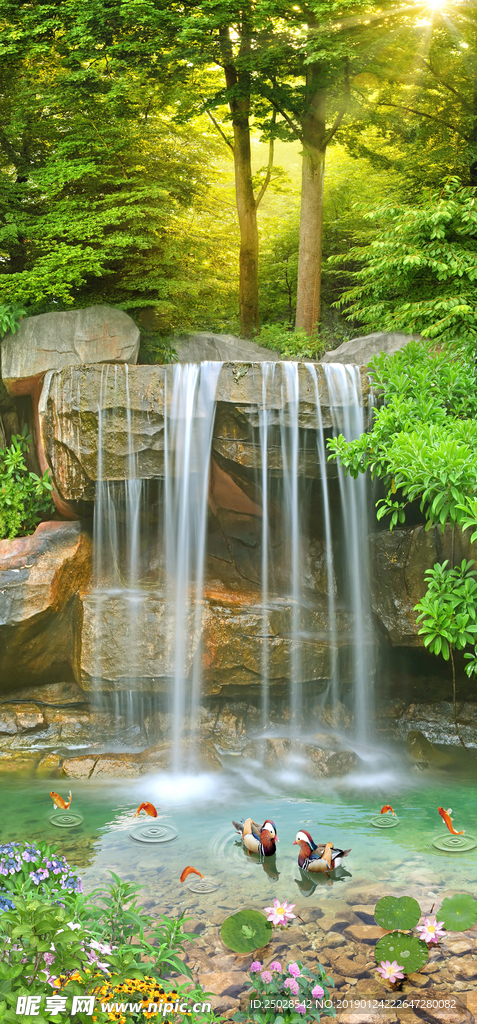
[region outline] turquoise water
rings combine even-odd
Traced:
[[[8,775],[1,777],[0,842],[43,839],[55,843],[71,864],[78,866],[86,891],[109,879],[109,870],[144,886],[144,901],[162,912],[171,913],[205,906],[222,914],[246,905],[262,908],[275,896],[303,905],[305,900],[328,901],[331,912],[343,904],[371,902],[373,885],[383,892],[402,892],[414,895],[426,906],[451,891],[468,891],[477,895],[477,847],[467,854],[441,853],[430,846],[432,837],[449,834],[436,809],[452,807],[454,826],[477,838],[477,762],[457,752],[449,769],[421,772],[407,765],[399,754],[370,756],[367,768],[344,779],[307,782],[289,772],[278,776],[250,774],[232,768],[220,775],[177,776],[158,774],[131,781],[81,781]],[[293,842],[299,828],[306,828],[317,842],[329,841],[352,852],[333,878],[301,875]],[[230,822],[249,816],[260,822],[271,817],[276,823],[279,840],[277,858],[264,864],[245,853]],[[173,842],[148,844],[133,841],[127,833],[139,822],[132,814],[142,801],[151,801],[158,809],[158,823],[176,828],[178,836]],[[81,814],[85,822],[75,829],[60,829],[48,821],[53,809],[49,791],[53,789],[66,797],[70,786],[73,792],[71,810]],[[213,893],[195,895],[187,889],[194,876],[181,885],[180,874],[190,864],[219,886]],[[400,817],[398,826],[385,831],[372,826],[369,821],[389,802]],[[140,821],[153,822],[142,813]]]

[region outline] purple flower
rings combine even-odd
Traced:
[[[305,1014],[306,1010],[306,1006],[303,1004],[297,1004],[295,1007],[295,1011],[301,1014]]]
[[[264,983],[268,983],[272,981],[272,974],[267,970],[261,972],[261,979]]]
[[[45,952],[43,956],[44,962],[45,962],[47,966],[51,966],[54,962],[55,958],[55,952]]]
[[[288,970],[291,975],[295,978],[300,976],[300,968],[296,962],[292,962],[292,963],[288,965]]]
[[[269,971],[277,971],[281,972],[281,964],[277,961],[273,961],[270,965],[269,969],[271,970]]]
[[[315,985],[315,986],[312,990],[312,997],[316,999],[321,999],[324,995],[324,989],[319,985]]]
[[[260,962],[257,961],[253,961],[251,965],[250,971],[253,972],[258,972],[262,970],[262,966]]]
[[[293,978],[287,978],[284,983],[284,987],[289,989],[293,995],[297,995],[299,991],[299,986],[297,981]]]

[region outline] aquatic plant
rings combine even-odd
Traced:
[[[264,907],[264,912],[268,914],[267,920],[271,922],[273,926],[284,925],[288,925],[289,920],[293,919],[297,916],[292,913],[295,904],[288,904],[286,900],[280,902],[276,897],[273,901],[273,907]]]
[[[418,925],[416,929],[420,934],[420,938],[427,944],[437,944],[441,938],[445,937],[446,933],[443,929],[443,925],[442,921],[437,921],[436,916],[429,916],[424,918],[424,922],[423,925]]]
[[[379,939],[376,945],[375,952],[376,960],[380,962],[388,960],[398,962],[403,964],[402,970],[407,974],[417,971],[427,962],[429,953],[426,943],[420,939],[400,931],[395,931]]]
[[[470,894],[457,894],[443,900],[439,915],[443,925],[448,931],[462,931],[473,927],[477,920],[477,902]]]
[[[411,930],[418,922],[421,915],[421,910],[418,902],[413,898],[406,896],[400,897],[388,896],[381,899],[376,905],[374,913],[375,919],[378,925],[387,930]]]
[[[238,953],[246,953],[264,946],[268,944],[272,936],[272,928],[270,923],[262,914],[257,911],[246,909],[229,916],[223,923],[221,929],[221,937],[226,947]]]
[[[239,1024],[246,1022],[257,1024],[294,1024],[304,1021],[320,1021],[321,1016],[335,1016],[335,1010],[332,1005],[330,995],[330,987],[334,987],[334,982],[321,964],[317,963],[313,972],[298,962],[290,963],[284,970],[278,961],[272,961],[267,969],[258,960],[251,964],[249,989],[250,997],[248,1013],[238,1012],[231,1019]]]
[[[383,979],[389,981],[394,984],[399,979],[404,979],[403,966],[398,965],[396,959],[392,962],[383,960],[376,969]]]

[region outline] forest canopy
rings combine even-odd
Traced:
[[[29,314],[105,302],[127,309],[152,337],[194,328],[256,335],[292,354],[294,330],[300,353],[318,353],[351,335],[377,329],[417,331],[428,338],[475,337],[475,200],[477,196],[477,8],[469,2],[378,4],[356,0],[286,4],[278,0],[248,0],[239,6],[224,0],[56,0],[34,4],[0,0],[0,306]],[[163,349],[152,345],[149,358],[163,358]]]

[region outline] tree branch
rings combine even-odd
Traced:
[[[273,167],[274,153],[274,139],[272,134],[269,141],[269,155],[267,169],[265,177],[255,201],[256,207],[257,210],[270,182]],[[274,110],[272,117],[272,124],[275,125],[276,121],[276,110]]]
[[[407,106],[402,104],[397,104],[390,102],[382,101],[378,101],[378,106],[386,106],[408,111],[431,120],[442,124],[446,127],[460,135],[467,140],[470,136],[465,135],[454,125],[452,125],[444,121],[440,118]]]
[[[338,114],[333,125],[326,134],[324,140],[324,144],[326,147],[336,133],[345,115],[350,95],[349,60],[345,59],[344,74],[345,98],[341,111]]]
[[[430,71],[436,80],[455,95],[459,100],[465,109],[472,112],[472,106],[465,97],[461,95],[457,89],[456,89],[439,74],[432,65],[431,61],[419,55],[419,58],[422,62]]]
[[[232,153],[234,152],[234,147],[226,135],[217,121],[210,112],[207,108],[206,112],[214,126],[218,132],[221,136],[223,140]]]

